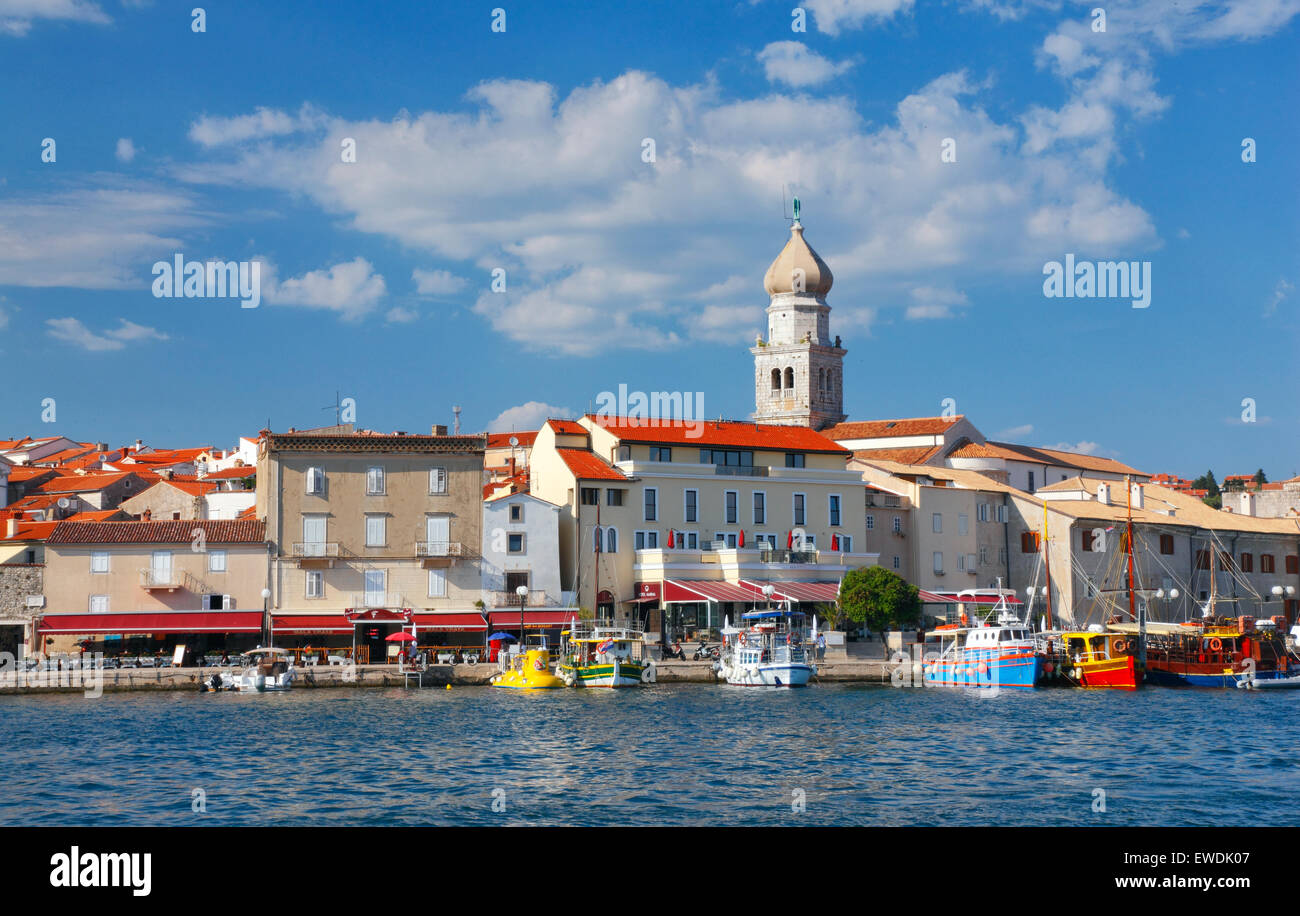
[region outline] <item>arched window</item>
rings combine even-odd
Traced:
[[[596,554],[602,551],[603,534],[603,530],[599,525],[593,529],[593,550]]]
[[[819,368],[818,373],[818,389],[822,391],[826,390],[827,386],[827,371],[823,368]]]
[[[775,368],[771,370],[771,388],[778,391],[781,387],[781,371]]]
[[[609,526],[606,530],[606,552],[611,553],[617,553],[618,549],[618,533],[616,529]]]
[[[790,389],[794,389],[794,375],[792,367],[788,367],[784,370],[785,376],[785,388]]]

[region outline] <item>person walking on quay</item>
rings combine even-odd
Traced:
[[[820,661],[824,660],[826,645],[825,633],[819,633],[817,637],[816,648],[817,659]]]

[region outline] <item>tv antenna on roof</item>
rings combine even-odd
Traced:
[[[336,414],[336,426],[342,425],[341,422],[341,409],[340,392],[336,390],[336,399],[334,404],[323,407],[322,410],[334,410]]]

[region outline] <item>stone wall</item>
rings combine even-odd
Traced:
[[[27,607],[26,600],[29,595],[43,595],[44,564],[0,564],[0,618],[19,619],[32,619],[41,609]]]

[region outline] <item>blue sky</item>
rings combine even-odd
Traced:
[[[584,412],[605,389],[703,391],[706,414],[743,418],[753,409],[751,342],[764,324],[763,272],[786,240],[782,185],[802,197],[807,238],[834,269],[832,328],[846,345],[846,408],[853,420],[937,414],[948,397],[990,437],[1079,448],[1153,471],[1300,474],[1293,367],[1298,344],[1300,84],[1300,0],[1106,3],[1106,31],[1093,31],[1092,2],[811,0],[803,32],[792,31],[791,3],[506,3],[505,32],[492,32],[493,5],[232,3],[206,6],[206,32],[191,31],[191,3],[0,0],[0,359],[7,371],[0,436],[61,433],[80,439],[231,446],[237,435],[327,422],[336,391],[355,400],[360,425],[419,432],[462,406],[465,429],[532,428],[542,415]],[[190,259],[260,260],[266,272],[259,309],[228,300],[153,298],[150,267],[178,252]],[[1151,262],[1153,297],[1145,311],[1118,299],[1045,299],[1042,265],[1065,256]],[[42,399],[53,397],[58,422],[41,423]],[[492,269],[506,270],[507,292],[490,291]],[[944,138],[956,140],[956,163],[939,161]],[[357,141],[356,163],[340,161],[345,137]],[[1244,137],[1256,140],[1257,162],[1241,162]],[[45,137],[56,140],[56,162],[41,162]],[[1241,422],[1244,398],[1255,399],[1256,422]],[[655,162],[642,161],[643,139],[655,139]]]

